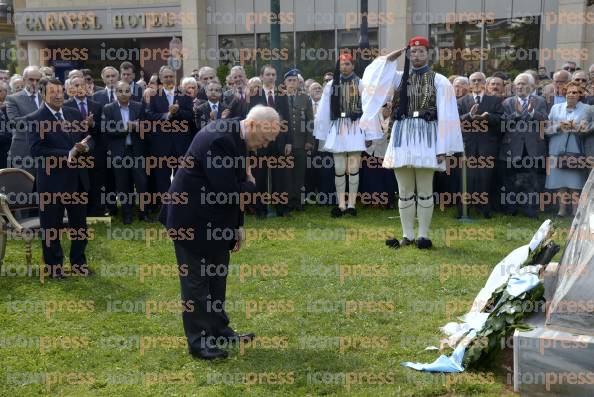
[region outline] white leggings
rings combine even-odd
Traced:
[[[399,194],[399,210],[403,232],[403,236],[411,240],[415,239],[414,228],[415,212],[418,217],[419,223],[419,230],[418,237],[429,238],[428,234],[432,217],[434,204],[433,189],[433,179],[435,170],[426,168],[396,168],[395,173],[398,182]],[[415,190],[417,200],[415,209]]]
[[[348,201],[348,208],[355,208],[359,185],[359,170],[361,166],[361,152],[347,152],[343,153],[333,153],[335,170],[335,184],[338,197],[339,207],[344,210],[346,207],[346,174],[348,173],[349,178]]]

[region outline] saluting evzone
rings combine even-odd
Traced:
[[[396,90],[395,113],[391,137],[384,160],[383,167],[394,168],[399,190],[399,209],[404,238],[400,240],[396,238],[385,241],[388,246],[394,248],[415,244],[420,250],[432,247],[429,233],[434,207],[433,179],[435,171],[445,171],[446,167],[445,157],[464,150],[456,98],[454,89],[446,77],[431,70],[428,64],[429,41],[423,37],[417,36],[410,40],[407,47],[393,52],[386,56],[377,58],[366,70],[362,80],[365,88],[362,97],[363,115],[361,119],[362,128],[366,128],[376,119],[393,86]],[[397,71],[397,59],[407,51],[407,55],[403,72]],[[415,217],[418,217],[418,232],[415,237]]]

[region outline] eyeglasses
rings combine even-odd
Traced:
[[[562,68],[565,70],[571,72],[575,72],[576,68],[568,67],[564,67],[566,68]]]
[[[589,79],[585,79],[575,78],[574,81],[579,82],[587,82],[588,80]]]

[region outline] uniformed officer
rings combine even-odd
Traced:
[[[291,69],[284,76],[284,81],[287,92],[287,96],[289,108],[288,131],[291,137],[292,144],[290,150],[289,156],[293,158],[293,167],[289,167],[286,172],[289,201],[289,207],[294,210],[303,211],[303,201],[305,194],[305,182],[307,153],[313,149],[315,141],[313,135],[313,111],[312,104],[308,97],[304,92],[300,91],[299,70],[295,69]]]

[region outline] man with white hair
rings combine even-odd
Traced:
[[[546,85],[543,89],[543,95],[545,98],[547,105],[547,111],[549,112],[553,105],[566,102],[565,91],[566,91],[565,87],[570,80],[572,76],[568,71],[561,69],[553,74],[553,83]]]
[[[53,66],[44,66],[40,68],[40,72],[42,73],[42,77],[49,79],[54,78],[55,78],[55,72]]]
[[[534,90],[535,81],[531,74],[521,73],[514,79],[514,86],[516,95],[508,98],[503,103],[504,113],[502,126],[504,133],[498,159],[506,162],[504,191],[501,197],[508,213],[514,215],[521,211],[530,218],[536,218],[538,202],[533,192],[540,192],[542,188],[542,182],[539,177],[539,168],[544,167],[547,148],[541,122],[548,119],[545,98],[531,94]]]
[[[198,72],[198,76],[197,81],[200,87],[199,92],[198,90],[197,98],[202,101],[207,101],[206,89],[206,85],[211,81],[217,79],[216,70],[209,66],[205,66],[200,68]]]
[[[459,99],[467,95],[469,90],[469,80],[467,77],[462,76],[455,78],[452,85],[453,85],[455,93],[457,99]]]
[[[38,66],[27,66],[23,72],[23,78],[25,85],[25,89],[17,93],[10,95],[6,98],[6,113],[11,124],[12,134],[12,140],[9,157],[9,166],[24,169],[35,176],[35,171],[31,159],[31,143],[28,136],[28,129],[24,122],[25,117],[33,112],[38,110],[42,104],[42,99],[39,90],[39,82],[42,76]]]
[[[198,84],[196,80],[192,77],[186,77],[181,80],[180,85],[180,89],[182,93],[188,96],[193,100],[195,99],[198,91]]]
[[[9,90],[10,94],[15,94],[21,92],[24,88],[24,81],[22,76],[18,74],[15,74],[10,77],[9,82]]]
[[[245,70],[242,66],[234,66],[229,73],[230,79],[233,88],[225,92],[224,92],[222,101],[227,107],[236,109],[236,115],[239,117],[246,117],[248,110],[248,105],[246,99],[246,92],[247,78]]]
[[[113,102],[117,100],[116,96],[115,87],[119,79],[119,71],[115,67],[111,66],[107,66],[102,69],[101,74],[102,79],[105,85],[105,88],[93,94],[93,100],[99,103],[103,106],[109,103]]]
[[[183,231],[188,239],[174,239],[174,247],[180,271],[181,294],[183,306],[192,310],[184,310],[182,314],[184,328],[190,354],[201,359],[227,358],[227,352],[217,346],[217,342],[226,344],[246,342],[254,338],[254,334],[240,335],[229,327],[229,319],[224,309],[226,282],[230,253],[240,251],[243,238],[243,205],[251,203],[256,191],[255,180],[247,163],[247,152],[265,148],[278,136],[280,129],[279,115],[274,109],[260,105],[252,108],[244,121],[237,118],[213,121],[195,136],[186,155],[193,160],[193,166],[178,169],[168,193],[173,197],[186,194],[187,200],[177,203],[164,203],[159,219],[168,230]]]

